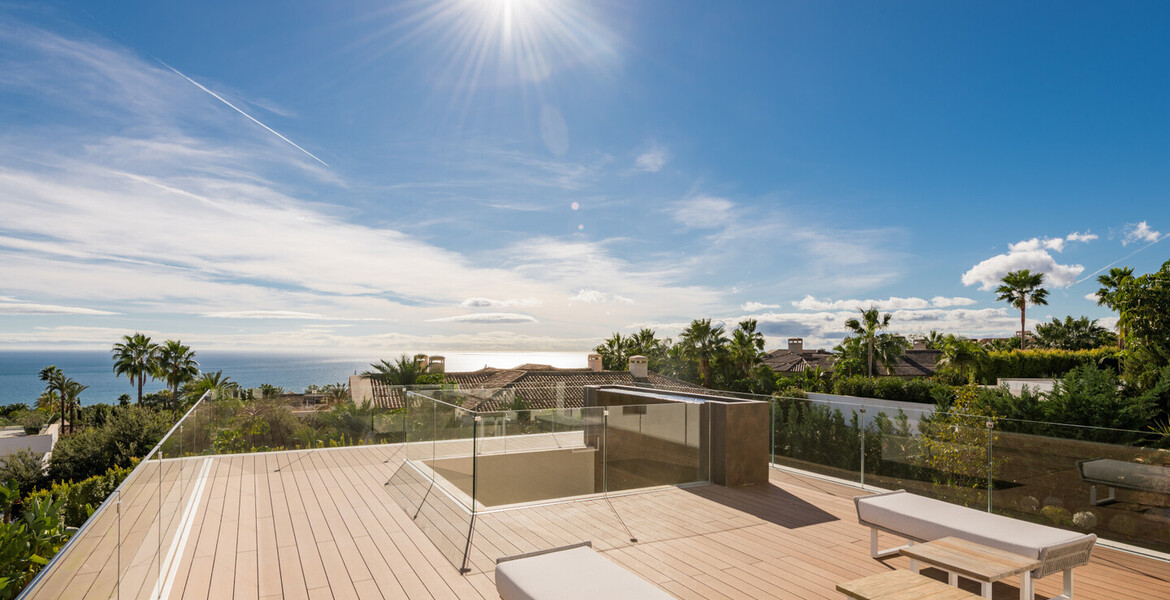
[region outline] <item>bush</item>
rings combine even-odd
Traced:
[[[1091,365],[1083,365],[1072,370],[1059,381],[1043,407],[1046,418],[1051,422],[1078,425],[1089,425],[1100,428],[1139,430],[1146,428],[1157,412],[1154,399],[1148,396],[1126,397],[1121,393],[1117,376],[1112,370],[1099,369]],[[1109,443],[1132,443],[1141,439],[1140,435],[1101,429],[1054,427],[1059,437],[1090,440]]]
[[[15,414],[15,421],[23,427],[27,435],[38,435],[48,420],[45,414],[40,411],[34,410],[30,411],[26,411]]]
[[[46,480],[40,456],[26,448],[10,454],[0,457],[0,483],[6,483],[17,490],[20,495],[26,494],[42,485]]]
[[[914,379],[907,380],[891,377],[871,379],[863,376],[841,377],[835,381],[833,392],[837,394],[867,398],[875,398],[898,401],[932,404],[954,396],[953,387],[934,380]]]
[[[998,378],[1039,378],[1060,377],[1080,366],[1089,365],[1110,370],[1116,374],[1119,368],[1121,351],[1116,348],[1099,348],[1091,350],[1082,350],[1074,351],[1045,349],[994,351],[988,353],[985,361],[977,368],[976,379],[985,384],[995,384]]]
[[[130,465],[133,458],[144,457],[169,429],[172,423],[168,413],[136,406],[116,408],[104,425],[87,428],[62,439],[56,444],[50,462],[50,476],[55,480],[69,480],[78,481],[104,473],[111,467],[125,467]]]
[[[29,500],[21,519],[11,522],[0,522],[0,600],[5,600],[15,597],[22,589],[60,549],[68,538],[65,522],[61,515],[63,501],[51,498]],[[0,495],[11,491],[4,488]]]
[[[1072,517],[1068,510],[1062,507],[1051,505],[1042,508],[1040,512],[1055,525],[1062,526],[1069,526],[1073,525]]]
[[[53,484],[49,489],[38,490],[28,495],[26,502],[30,499],[46,499],[51,496],[64,500],[63,513],[67,525],[71,527],[80,527],[88,518],[92,509],[96,509],[125,479],[139,461],[134,458],[129,466],[112,468],[102,474],[76,482],[62,482]]]

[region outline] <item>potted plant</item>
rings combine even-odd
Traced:
[[[47,421],[46,417],[42,412],[33,410],[34,411],[26,411],[17,415],[16,420],[23,428],[27,435],[37,435],[45,425]]]

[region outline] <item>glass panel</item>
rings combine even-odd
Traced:
[[[778,397],[773,400],[773,440],[776,463],[782,465],[856,482],[861,480],[861,464],[860,405],[848,403],[826,403],[805,399]],[[871,436],[867,438],[867,453],[881,444]]]
[[[696,482],[703,479],[699,440],[687,438],[691,428],[688,420],[692,413],[683,402],[609,407],[605,430],[605,472],[606,491],[611,492],[664,485]]]
[[[1170,551],[1170,478],[1170,455],[1154,447],[1162,440],[1157,433],[1003,420],[993,438],[993,453],[996,479],[1000,484],[993,493],[993,510],[998,513],[1072,530],[1096,534],[1102,538],[1165,552]]]

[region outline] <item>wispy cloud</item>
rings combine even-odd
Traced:
[[[14,298],[6,297],[0,297],[0,315],[115,315],[119,313],[82,307],[24,302],[18,301]]]
[[[655,143],[646,151],[638,155],[635,159],[636,168],[641,171],[651,173],[656,173],[662,169],[667,163],[669,159],[669,155],[666,149]]]
[[[429,322],[445,322],[479,324],[507,324],[534,323],[538,322],[536,318],[530,315],[518,313],[475,313],[446,317],[428,319]]]
[[[727,199],[705,195],[701,195],[676,202],[669,209],[671,218],[689,229],[713,229],[722,227],[731,223],[733,216],[734,203]]]
[[[1147,221],[1142,221],[1138,223],[1126,225],[1122,241],[1123,245],[1127,245],[1140,242],[1152,243],[1160,240],[1162,236],[1161,232],[1154,230],[1148,225]]]
[[[463,300],[459,305],[463,308],[503,308],[515,306],[527,308],[541,306],[543,302],[536,298],[528,298],[499,300],[480,297],[473,297]]]
[[[321,314],[292,311],[276,311],[254,310],[252,311],[229,311],[209,313],[202,316],[213,318],[236,319],[282,319],[305,320],[323,320],[327,318]]]
[[[592,304],[596,304],[613,302],[623,304],[634,304],[633,300],[617,294],[608,293],[593,289],[581,289],[576,294],[569,298],[569,302],[576,302]]]
[[[791,302],[793,306],[801,310],[819,311],[834,310],[850,310],[867,309],[873,307],[883,310],[900,309],[922,309],[931,306],[930,302],[924,299],[912,297],[908,298],[893,297],[883,300],[870,299],[866,300],[856,299],[847,299],[834,301],[817,299],[810,295],[800,300]]]
[[[1085,233],[1075,232],[1069,234],[1065,239],[1070,242],[1082,242],[1087,243],[1099,239],[1098,235],[1090,233],[1086,231]]]

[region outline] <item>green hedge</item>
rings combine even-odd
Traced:
[[[997,378],[1058,378],[1080,366],[1088,364],[1118,372],[1120,352],[1118,348],[1098,348],[1091,350],[1079,350],[1075,351],[1047,349],[996,351],[989,352],[983,364],[979,366],[976,377],[982,384],[995,384]]]
[[[79,527],[89,518],[89,511],[87,506],[96,509],[122,482],[138,463],[138,459],[133,459],[131,466],[120,468],[111,468],[106,473],[88,478],[77,482],[67,481],[54,484],[48,489],[31,492],[25,499],[26,506],[32,498],[46,499],[50,496],[65,500],[64,513],[66,524],[71,527]]]
[[[916,379],[905,380],[892,377],[885,377],[872,379],[862,376],[851,376],[838,379],[833,383],[833,393],[841,395],[930,404],[936,403],[943,399],[953,396],[953,387],[934,380]]]

